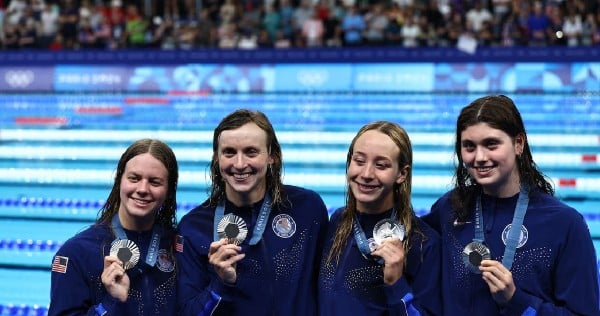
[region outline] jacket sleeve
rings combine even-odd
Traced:
[[[79,246],[70,241],[62,246],[53,258],[51,275],[50,304],[48,312],[48,316],[52,316],[59,315],[63,316],[86,315],[92,316],[101,315],[114,315],[122,303],[106,294],[101,303],[94,305],[94,299],[92,296],[94,284],[89,284],[89,281],[85,274],[84,270],[86,266],[82,258],[81,252],[76,249]]]
[[[206,253],[199,252],[197,248],[192,245],[193,236],[188,236],[180,235],[179,238],[182,245],[181,251],[176,251],[178,270],[178,303],[180,315],[190,315],[199,316],[212,315],[219,306],[223,304],[222,299],[225,293],[235,285],[228,286],[218,278],[211,278],[212,273],[209,269],[208,257]]]
[[[579,213],[577,217],[571,222],[562,248],[558,250],[556,266],[554,273],[554,301],[546,301],[527,292],[516,283],[517,291],[504,309],[507,315],[536,315],[540,316],[551,315],[600,315],[599,302],[598,274],[595,250],[588,228],[582,216]],[[569,225],[567,220],[565,224]]]

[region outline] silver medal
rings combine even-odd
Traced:
[[[479,266],[480,266],[482,260],[486,260],[491,259],[491,254],[489,248],[482,243],[478,242],[470,242],[464,249],[462,253],[463,262],[472,273],[480,274]]]
[[[140,252],[138,247],[133,241],[126,239],[120,239],[113,242],[110,251],[110,255],[118,258],[123,264],[123,268],[127,270],[132,268],[138,263],[140,256]]]
[[[384,239],[391,238],[397,238],[402,241],[405,236],[405,229],[403,225],[396,221],[388,218],[389,219],[384,219],[380,221],[374,226],[373,233],[373,238],[377,244],[377,245],[381,245],[381,243]]]
[[[217,229],[217,234],[220,239],[226,238],[231,243],[238,245],[242,243],[246,238],[248,231],[247,225],[244,220],[240,217],[236,215],[232,214],[227,214],[222,218],[218,224]]]

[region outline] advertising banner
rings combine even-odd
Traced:
[[[434,84],[435,64],[431,63],[404,63],[374,64],[359,64],[354,66],[352,89],[358,91],[404,92],[430,92],[434,90]]]
[[[116,91],[126,91],[128,81],[131,74],[131,68],[124,66],[114,66],[58,65],[55,69],[53,82],[55,91],[101,91],[105,92]]]
[[[353,66],[349,64],[282,64],[275,66],[275,74],[276,78],[274,87],[271,91],[277,92],[314,91],[351,91],[352,81]]]
[[[0,91],[21,92],[32,92],[34,91],[39,92],[52,91],[53,81],[52,83],[54,67],[52,66],[44,66],[28,67],[24,66],[14,67],[8,67],[0,66]]]

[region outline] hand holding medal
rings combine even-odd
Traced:
[[[237,273],[236,268],[237,262],[243,258],[246,254],[240,253],[241,249],[240,245],[246,238],[248,230],[245,221],[239,216],[232,214],[226,214],[219,222],[216,227],[216,233],[219,239],[210,245],[209,256],[209,263],[213,265],[215,271],[224,282],[232,284],[236,282],[237,278]]]
[[[390,218],[386,218],[375,224],[373,231],[373,240],[377,247],[370,255],[381,258],[382,264],[384,265],[383,270],[384,275],[383,277],[385,285],[393,285],[402,277],[405,263],[405,253],[402,241],[405,239],[405,228],[396,220]]]
[[[237,273],[236,268],[237,262],[244,258],[245,254],[241,253],[241,247],[233,243],[231,243],[226,239],[221,239],[210,244],[209,252],[208,256],[209,262],[213,267],[216,273],[223,281],[223,282],[232,284],[236,282],[237,278]]]
[[[124,239],[119,239],[112,243],[109,256],[104,257],[104,268],[101,277],[102,282],[109,294],[113,297],[122,302],[127,301],[130,284],[130,279],[126,272],[126,270],[136,265],[139,259],[139,248],[132,241]]]

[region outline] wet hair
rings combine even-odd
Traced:
[[[410,237],[413,230],[413,221],[416,217],[411,202],[412,170],[413,156],[411,142],[407,133],[401,126],[395,123],[386,121],[376,121],[365,125],[357,132],[351,143],[347,154],[346,171],[347,172],[353,157],[355,142],[366,132],[372,130],[376,130],[387,136],[395,143],[399,150],[399,154],[397,158],[397,162],[400,169],[408,166],[406,178],[401,184],[395,184],[393,190],[394,209],[396,210],[399,222],[405,227],[406,231],[405,238],[403,242],[405,249],[408,249],[410,244]],[[342,251],[348,239],[351,235],[355,218],[355,212],[357,212],[357,202],[348,182],[346,183],[346,205],[341,215],[341,219],[334,238],[333,244],[327,259],[327,264],[335,259],[336,265],[339,260]]]
[[[142,154],[148,153],[158,160],[164,165],[168,172],[167,195],[165,200],[156,215],[155,222],[166,228],[175,228],[177,224],[176,213],[177,203],[176,198],[176,194],[178,179],[178,165],[175,154],[169,146],[160,140],[147,138],[137,140],[128,147],[122,155],[118,163],[113,186],[107,200],[99,212],[97,223],[110,225],[113,217],[118,211],[121,203],[120,192],[121,182],[125,169],[127,163],[133,158]]]
[[[254,123],[266,133],[266,142],[268,153],[274,162],[268,167],[266,175],[266,189],[271,196],[274,205],[283,206],[282,159],[282,152],[280,144],[277,139],[274,128],[265,114],[259,111],[244,109],[238,109],[223,118],[214,131],[213,140],[213,155],[210,166],[210,176],[211,180],[210,195],[208,202],[208,206],[214,207],[226,199],[225,190],[225,182],[221,174],[218,162],[218,154],[219,139],[223,131],[237,129],[248,123]]]
[[[539,170],[533,160],[524,124],[521,115],[512,99],[503,95],[491,95],[477,99],[462,109],[456,122],[455,149],[455,154],[457,158],[457,164],[454,178],[455,188],[451,197],[453,207],[459,219],[466,219],[474,210],[475,197],[482,192],[481,185],[471,179],[467,169],[463,162],[461,154],[462,132],[471,126],[481,123],[485,123],[492,128],[500,130],[507,134],[514,141],[517,136],[522,135],[524,142],[523,153],[515,157],[521,182],[528,184],[530,191],[535,188],[552,195],[554,194],[553,186],[543,173]]]

